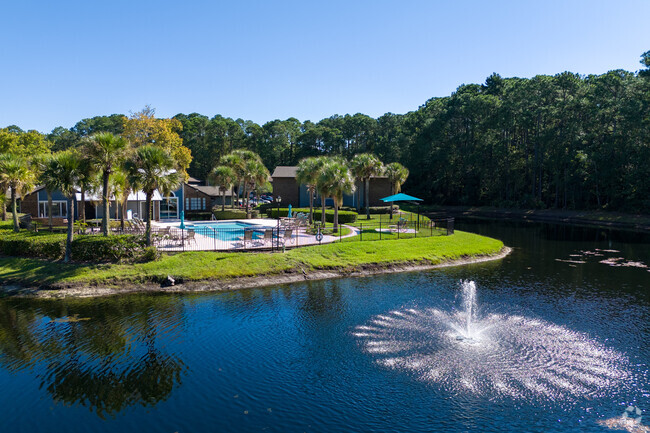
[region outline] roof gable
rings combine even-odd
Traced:
[[[297,173],[297,166],[277,166],[274,171],[272,175],[273,178],[295,178]]]

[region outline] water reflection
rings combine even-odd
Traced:
[[[12,372],[27,370],[34,374],[40,383],[40,388],[46,390],[55,402],[88,407],[102,417],[114,415],[132,405],[152,406],[168,398],[187,372],[183,361],[174,353],[170,353],[165,347],[179,334],[182,323],[182,304],[172,297],[132,296],[99,300],[41,301],[8,299],[0,301],[0,366]]]
[[[55,432],[206,431],[232,432],[251,431],[390,431],[513,432],[606,431],[596,421],[618,418],[630,403],[645,410],[650,406],[648,362],[650,358],[650,289],[647,269],[599,263],[608,256],[589,256],[586,251],[617,250],[612,256],[650,265],[650,245],[587,237],[550,240],[544,225],[467,224],[458,220],[458,227],[500,238],[515,251],[503,260],[431,271],[311,282],[226,293],[128,297],[66,301],[0,299],[0,383],[1,431]],[[440,338],[441,313],[455,323],[458,285],[462,278],[477,281],[481,306],[476,323],[494,324],[484,345]],[[621,385],[597,387],[596,392],[581,392],[577,373],[587,380],[610,380],[596,368],[621,365]],[[441,379],[417,380],[426,371],[416,370],[415,357],[438,357],[428,365],[446,369]],[[421,341],[406,360],[402,353],[378,353],[405,341]],[[505,383],[525,396],[493,398],[501,376],[511,380]],[[468,392],[454,377],[474,378],[479,393]],[[558,401],[545,398],[528,378],[544,383]],[[378,331],[358,329],[382,315],[385,322]],[[568,383],[561,382],[561,367],[573,372]],[[584,260],[580,265],[557,260]],[[392,369],[376,361],[393,362]],[[425,316],[405,313],[411,308]],[[616,353],[626,358],[618,363]],[[465,362],[475,354],[475,363]]]
[[[326,284],[321,281],[306,282],[306,291],[304,299],[302,303],[302,311],[309,317],[313,319],[339,319],[344,310],[344,301],[340,281],[335,279],[330,281]]]

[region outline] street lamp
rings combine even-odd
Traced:
[[[280,233],[280,210],[281,196],[277,196],[276,198],[277,208],[277,248],[279,251]]]

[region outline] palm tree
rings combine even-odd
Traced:
[[[102,194],[103,209],[102,224],[102,232],[106,237],[109,232],[109,228],[108,224],[109,218],[109,179],[111,174],[120,164],[124,157],[129,145],[126,139],[109,133],[98,133],[91,138],[87,147],[86,152],[88,160],[101,172],[103,189]]]
[[[298,163],[296,175],[296,180],[299,185],[305,184],[309,195],[309,204],[310,208],[309,217],[309,224],[313,224],[313,201],[317,188],[318,176],[320,171],[326,160],[322,157],[309,157],[303,159]]]
[[[2,221],[6,221],[7,217],[6,212],[6,202],[7,198],[6,196],[7,186],[2,183],[0,183],[0,204],[2,208],[1,212],[2,214],[1,219],[2,217]]]
[[[355,188],[355,182],[348,166],[344,161],[334,158],[323,166],[319,174],[318,182],[324,194],[332,198],[334,202],[334,212],[333,233],[338,232],[338,208],[342,205],[343,199],[343,195],[354,192]]]
[[[222,165],[228,166],[232,168],[237,178],[237,184],[238,186],[243,184],[244,196],[248,194],[247,185],[245,180],[250,172],[249,170],[252,166],[246,167],[252,161],[257,161],[261,162],[261,159],[257,153],[247,150],[237,149],[222,157],[220,161]],[[248,207],[248,199],[246,202]],[[239,196],[239,189],[238,194]]]
[[[81,157],[80,162],[80,170],[81,176],[79,181],[79,185],[81,197],[81,203],[79,211],[80,220],[84,225],[86,222],[85,203],[86,191],[96,190],[98,186],[98,176],[94,166],[87,157]]]
[[[40,173],[39,178],[40,182],[45,188],[47,194],[48,218],[48,225],[50,230],[52,230],[53,223],[52,206],[53,208],[52,197],[52,192],[55,191],[58,179],[57,167],[55,159],[52,155],[43,155],[36,158],[36,165],[39,169]]]
[[[321,206],[322,210],[321,215],[321,226],[324,228],[326,225],[326,200],[328,196],[329,192],[329,185],[321,175],[326,166],[334,162],[343,162],[342,158],[338,157],[332,157],[322,156],[319,157],[321,164],[319,169],[317,173],[316,183],[315,187],[317,192],[321,199]]]
[[[71,257],[71,247],[73,239],[74,209],[78,184],[83,174],[81,168],[81,158],[75,151],[64,151],[53,156],[49,165],[57,174],[53,185],[55,189],[60,190],[67,199],[68,207],[68,216],[66,244],[64,262],[69,262]]]
[[[370,219],[369,204],[370,206],[369,195],[369,184],[371,176],[376,176],[382,174],[383,170],[383,164],[375,155],[367,153],[355,155],[350,164],[354,176],[362,181],[365,181],[364,190],[364,197],[365,195],[364,204],[365,206],[367,219]]]
[[[129,181],[134,188],[142,189],[146,196],[146,245],[151,246],[151,203],[154,192],[157,188],[164,196],[169,196],[169,194],[179,186],[183,179],[181,174],[177,170],[177,165],[173,157],[162,148],[154,145],[143,145],[134,151],[133,156],[126,161],[124,166],[127,173]]]
[[[234,183],[237,179],[234,171],[230,166],[221,165],[216,167],[210,172],[209,177],[214,184],[220,188],[222,195],[222,211],[226,210],[225,209],[225,202],[226,190],[233,187]]]
[[[29,165],[26,159],[18,155],[10,153],[0,154],[0,183],[8,186],[10,190],[12,207],[13,221],[13,228],[14,232],[19,232],[19,225],[17,211],[17,195],[23,193],[31,188],[35,180],[35,174]]]
[[[268,170],[259,158],[249,160],[246,162],[244,174],[244,189],[246,196],[246,210],[247,218],[251,218],[249,204],[250,195],[248,194],[248,190],[252,191],[256,190],[258,186],[261,186],[267,183],[270,175]]]
[[[399,163],[395,162],[387,165],[384,172],[388,178],[391,186],[391,195],[399,193],[401,189],[401,185],[405,182],[409,175],[409,170],[405,167]],[[393,212],[393,204],[391,201],[390,218],[392,220]]]
[[[124,232],[125,228],[125,222],[124,218],[127,210],[127,203],[129,195],[131,192],[131,186],[129,182],[127,174],[122,170],[118,170],[113,173],[110,179],[110,189],[115,199],[116,205],[119,210],[121,231]]]

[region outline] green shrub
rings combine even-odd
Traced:
[[[264,203],[257,206],[256,209],[257,210],[262,214],[266,214],[268,210],[274,207],[277,207],[277,204],[273,202],[269,203]]]
[[[340,224],[345,224],[354,223],[359,215],[356,212],[339,210],[338,215]],[[267,210],[267,216],[270,218],[284,217],[288,216],[288,208],[280,208],[279,213],[277,208]],[[334,219],[334,209],[326,209],[326,222],[333,223]],[[291,210],[293,215],[301,212],[307,214],[309,213],[309,208],[296,208]],[[314,220],[317,221],[321,220],[322,209],[318,209],[314,208]]]
[[[348,211],[338,211],[338,220],[339,224],[345,224],[354,223],[357,219],[358,215],[356,212]],[[326,210],[326,222],[333,223],[334,221],[334,210]],[[314,211],[314,216],[315,220],[320,220],[322,215],[322,210]]]
[[[185,220],[192,221],[202,221],[211,220],[212,212],[197,212],[191,211],[193,212],[188,212],[184,214],[184,216]]]
[[[158,260],[161,256],[161,254],[157,249],[156,247],[152,246],[144,248],[140,257],[139,261],[144,262],[149,262]]]
[[[117,235],[107,236],[92,235],[88,236],[79,236],[73,240],[72,247],[72,260],[80,262],[127,262],[140,260],[145,251],[145,240],[143,236],[137,235]]]
[[[120,262],[149,261],[158,257],[154,247],[152,251],[145,247],[145,241],[143,236],[131,235],[113,235],[108,237],[97,235],[79,235],[74,238],[71,246],[72,260],[79,262]],[[0,255],[26,257],[53,260],[61,260],[65,254],[66,235],[42,231],[38,232],[22,231],[18,233],[4,231],[0,233]]]
[[[63,257],[65,252],[65,235],[61,234],[43,233],[37,233],[21,231],[22,232],[7,234],[0,236],[0,253],[9,256],[19,256],[37,258],[41,258],[57,260]]]
[[[376,207],[371,206],[369,209],[369,213],[372,214],[390,214],[391,208],[390,204],[387,206],[374,206]],[[396,211],[399,210],[399,205],[393,205],[393,209]],[[365,207],[362,212],[363,213],[365,213]]]
[[[213,210],[213,214],[217,220],[246,219],[247,215],[245,210],[241,209],[227,209],[223,211],[219,210]],[[256,209],[251,209],[251,218],[259,218],[259,211]]]

